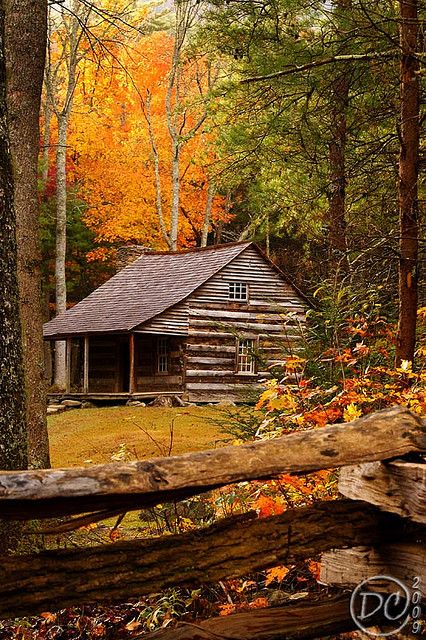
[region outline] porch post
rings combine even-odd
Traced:
[[[89,387],[89,336],[84,336],[84,345],[83,368],[83,393],[88,393]]]
[[[129,385],[129,392],[130,394],[134,393],[135,387],[135,368],[134,364],[135,348],[135,344],[134,335],[132,332],[129,336],[129,348],[130,362]]]
[[[72,343],[71,338],[68,337],[66,340],[66,393],[70,393],[71,387],[71,361],[72,347]]]

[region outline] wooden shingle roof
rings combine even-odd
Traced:
[[[70,309],[45,324],[43,333],[45,338],[59,338],[75,335],[128,332],[137,326],[153,318],[186,298],[252,244],[251,241],[179,252],[148,252],[123,269],[87,297]]]

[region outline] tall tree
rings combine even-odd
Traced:
[[[66,312],[67,295],[66,274],[67,210],[67,146],[68,130],[77,82],[78,65],[84,56],[85,48],[79,47],[86,31],[91,9],[77,0],[73,0],[70,7],[61,5],[55,11],[56,19],[59,15],[59,25],[52,19],[52,37],[49,42],[47,67],[45,77],[47,95],[46,99],[51,106],[56,117],[58,133],[56,152],[56,250],[55,273],[55,291],[56,315]],[[55,345],[54,382],[58,388],[64,389],[66,384],[66,343],[58,340]]]
[[[39,232],[39,207],[37,189],[37,171],[39,144],[39,112],[45,60],[47,21],[47,0],[5,0],[5,47],[7,71],[7,97],[10,138],[14,175],[14,199],[16,215],[18,255],[18,275],[24,352],[25,382],[27,402],[26,412],[29,444],[29,462],[32,467],[49,467],[49,453],[46,418],[46,387],[44,373],[44,351],[42,333],[42,320],[41,256]]]
[[[26,468],[28,459],[27,446],[24,375],[22,353],[22,337],[19,316],[19,296],[17,270],[16,224],[13,203],[13,174],[9,141],[6,102],[6,69],[4,47],[5,0],[0,3],[0,227],[1,231],[0,254],[0,468],[8,470]],[[10,523],[0,523],[0,550],[5,552],[16,540]]]
[[[229,231],[238,236],[239,231],[263,240],[270,234],[272,247],[296,245],[299,255],[295,262],[298,279],[304,271],[315,288],[319,277],[335,275],[337,264],[341,273],[347,270],[347,255],[357,259],[357,278],[370,286],[375,277],[381,284],[389,269],[393,295],[396,275],[395,247],[397,212],[395,206],[395,156],[398,144],[394,129],[398,73],[396,62],[398,55],[396,5],[383,0],[367,4],[362,0],[333,0],[329,2],[296,0],[246,0],[242,2],[211,0],[206,22],[202,30],[203,41],[224,60],[228,71],[215,117],[219,121],[222,138],[224,179],[235,192],[246,184],[246,196],[234,205],[236,225]],[[372,263],[376,245],[388,249],[385,260],[378,260],[373,274],[364,267]],[[300,251],[312,268],[300,269]]]
[[[419,25],[418,20],[418,0],[399,0],[400,14],[400,44],[401,50],[400,73],[401,89],[399,179],[400,245],[399,289],[399,318],[396,353],[396,365],[400,364],[402,360],[414,361],[416,333],[418,264],[418,165],[420,129],[419,112],[420,95],[417,50]]]
[[[161,233],[169,248],[173,251],[177,250],[178,244],[179,223],[182,211],[181,203],[182,181],[182,150],[200,130],[207,117],[204,91],[210,91],[218,75],[209,68],[208,73],[200,74],[200,70],[195,64],[195,78],[191,80],[199,89],[202,107],[193,121],[187,101],[191,86],[185,80],[185,64],[184,55],[186,42],[193,26],[199,16],[199,2],[195,0],[175,0],[175,19],[173,47],[165,97],[165,113],[170,146],[171,190],[170,213],[170,224],[168,230],[165,221],[162,201],[163,197],[163,191],[160,168],[160,156],[157,142],[152,122],[151,103],[151,92],[147,92],[146,101],[142,100],[142,110],[147,123],[155,171],[156,207]],[[209,216],[213,201],[214,193],[209,204],[210,195],[208,195],[206,205]]]
[[[349,273],[349,263],[347,254],[346,221],[346,152],[347,130],[347,113],[349,97],[351,70],[350,64],[342,66],[338,65],[332,72],[334,76],[331,83],[331,98],[330,102],[331,120],[329,150],[329,162],[330,184],[328,197],[329,207],[326,221],[329,231],[329,249],[331,262],[339,273]],[[345,15],[351,8],[351,0],[336,0],[335,19],[337,31],[344,31]],[[344,53],[346,48],[344,46],[340,53]]]

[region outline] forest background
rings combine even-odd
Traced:
[[[249,238],[258,242],[308,295],[334,297],[350,290],[354,306],[381,304],[392,321],[396,319],[400,241],[398,187],[398,161],[401,140],[398,5],[389,1],[370,3],[345,0],[329,3],[288,0],[193,3],[159,3],[106,1],[95,4],[78,0],[50,5],[50,31],[43,103],[40,188],[46,298],[56,313],[85,296],[113,272],[115,249],[123,243],[139,243],[155,249],[174,249]],[[423,47],[422,26],[417,41]]]

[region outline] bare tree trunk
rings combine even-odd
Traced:
[[[52,112],[50,102],[47,94],[45,98],[43,113],[44,111],[44,120],[43,143],[42,166],[42,181],[43,189],[46,189],[48,179],[49,165],[50,137],[51,139],[51,122]]]
[[[207,246],[208,235],[210,224],[213,201],[216,189],[213,181],[210,181],[208,186],[206,203],[205,208],[204,217],[201,236],[201,242],[200,246],[203,247]]]
[[[216,227],[215,232],[214,244],[218,245],[222,242],[223,224],[223,220],[220,220]],[[225,203],[225,213],[228,215],[232,206],[232,196],[231,191],[232,190],[228,189],[226,194]]]
[[[400,38],[401,54],[400,71],[401,93],[401,121],[399,169],[400,250],[399,279],[399,317],[396,352],[396,366],[403,360],[413,361],[414,357],[416,333],[418,249],[418,159],[420,130],[419,125],[419,92],[418,61],[415,56],[417,47],[418,27],[418,0],[399,0],[400,14]]]
[[[174,252],[178,247],[178,238],[180,203],[180,153],[185,141],[191,139],[201,126],[207,116],[205,112],[192,128],[184,133],[186,114],[179,111],[182,107],[181,94],[182,53],[187,36],[198,12],[198,2],[191,0],[176,0],[175,5],[176,12],[175,33],[175,40],[168,86],[165,103],[167,124],[171,142],[172,162],[172,185],[170,235],[170,247]],[[171,102],[174,95],[174,106]]]
[[[62,113],[58,118],[58,141],[56,157],[56,168],[57,172],[56,185],[56,196],[57,200],[56,213],[56,249],[55,272],[55,286],[56,314],[58,315],[66,311],[66,301],[67,297],[66,284],[66,235],[67,213],[66,170],[66,159],[67,137],[68,117]],[[55,346],[55,356],[54,379],[55,386],[61,389],[65,389],[66,383],[66,341],[56,341]]]
[[[178,140],[172,140],[172,189],[171,212],[170,245],[171,251],[176,251],[178,247],[178,230],[179,214],[180,192],[180,146]]]
[[[10,149],[6,103],[5,23],[5,4],[1,2],[0,9],[0,227],[2,234],[0,245],[0,468],[7,470],[26,468],[28,459],[26,421],[25,382],[23,364],[22,337],[20,319],[18,277],[17,273],[18,267],[16,236],[16,223],[13,202],[14,191],[12,162]],[[17,529],[9,523],[0,522],[0,552],[17,546],[19,534]]]
[[[162,191],[159,154],[152,125],[151,108],[151,96],[148,91],[145,105],[141,99],[142,110],[148,126],[148,130],[151,148],[154,161],[155,189],[156,187],[156,209],[161,233],[169,248],[171,248],[170,243],[170,238],[166,230],[162,204]]]
[[[180,25],[179,18],[179,8],[177,8],[175,43],[168,87],[165,104],[168,129],[171,141],[172,161],[172,188],[170,214],[170,248],[173,252],[177,250],[177,243],[179,220],[180,188],[180,142],[175,120],[175,111],[179,103],[180,50],[181,44],[181,36],[179,30]],[[175,91],[175,109],[172,105],[172,95],[174,89]]]
[[[16,227],[18,254],[18,276],[20,296],[20,308],[23,336],[24,361],[27,404],[26,412],[29,446],[29,464],[34,467],[50,467],[46,415],[46,389],[44,373],[44,348],[42,334],[43,315],[42,311],[41,252],[39,230],[39,210],[37,184],[37,170],[39,146],[39,112],[45,60],[47,21],[47,0],[5,0],[5,47],[7,70],[7,94],[10,140],[14,174],[14,202],[16,214]]]
[[[55,264],[56,296],[56,314],[63,313],[66,309],[66,276],[65,261],[66,257],[67,189],[66,177],[67,135],[69,121],[72,110],[74,94],[77,83],[77,72],[79,63],[84,56],[84,51],[79,51],[82,37],[85,32],[92,9],[91,5],[87,6],[80,4],[78,0],[72,0],[70,15],[67,9],[60,5],[59,11],[62,16],[62,25],[66,33],[62,46],[62,50],[56,63],[52,63],[50,46],[48,46],[48,60],[45,77],[47,96],[57,120],[58,128],[58,140],[56,156],[57,173],[56,184],[57,211],[56,228],[56,259]],[[58,388],[65,389],[66,383],[66,364],[65,360],[66,348],[65,342],[60,341],[56,343],[55,355],[54,382]],[[58,87],[58,73],[61,68],[66,75],[66,90],[61,106],[59,106],[60,97],[62,93]]]

